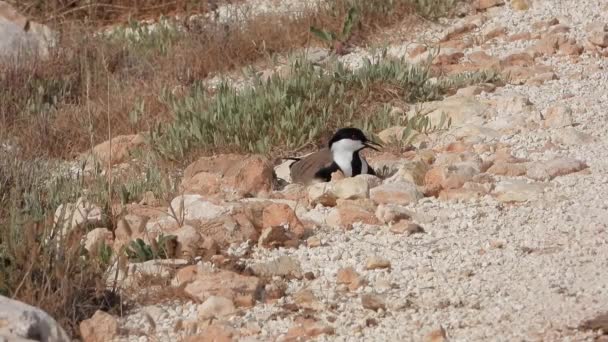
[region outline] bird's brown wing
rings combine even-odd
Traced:
[[[292,182],[304,184],[308,184],[313,180],[316,173],[321,169],[330,166],[333,162],[331,151],[327,147],[318,151],[308,155],[293,163],[290,166]]]

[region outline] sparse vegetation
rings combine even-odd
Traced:
[[[353,125],[372,131],[392,125],[407,125],[408,117],[393,117],[390,113],[390,105],[435,100],[450,90],[488,80],[494,76],[485,73],[460,75],[444,78],[431,82],[432,74],[426,65],[410,65],[404,62],[384,59],[373,62],[369,61],[360,69],[352,72],[339,62],[322,69],[299,59],[293,63],[289,77],[274,76],[265,81],[258,78],[251,87],[239,91],[225,84],[220,85],[215,95],[207,95],[203,85],[196,84],[186,96],[178,97],[166,91],[163,97],[176,119],[169,125],[159,126],[150,133],[153,147],[167,158],[183,159],[192,149],[223,149],[270,154],[295,148],[308,143],[316,143],[325,138],[338,127]]]

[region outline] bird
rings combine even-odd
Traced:
[[[376,175],[374,170],[359,153],[362,149],[369,148],[379,151],[377,147],[382,147],[382,145],[368,139],[360,129],[352,127],[345,127],[337,130],[329,141],[327,147],[306,156],[298,158],[291,157],[283,158],[296,161],[289,166],[292,180],[295,183],[308,184],[316,181],[327,182],[331,180],[332,173],[341,170],[345,177],[352,177],[361,174],[367,174]]]

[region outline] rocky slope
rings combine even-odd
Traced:
[[[608,128],[608,78],[604,70],[608,65],[608,8],[601,1],[547,0],[526,1],[478,0],[476,12],[420,33],[420,41],[391,42],[388,55],[423,60],[427,43],[443,47],[433,66],[448,73],[466,70],[497,69],[508,79],[504,86],[482,85],[466,88],[440,102],[426,103],[417,108],[402,108],[403,113],[423,110],[436,119],[443,111],[453,120],[451,129],[420,138],[414,151],[367,154],[371,165],[387,174],[385,180],[366,175],[305,187],[292,184],[278,191],[271,163],[263,157],[227,155],[200,159],[185,170],[181,186],[185,194],[173,200],[170,208],[159,207],[152,197],[130,207],[130,213],[119,223],[115,241],[105,228],[94,229],[87,238],[87,249],[103,240],[117,249],[138,236],[149,243],[159,233],[176,235],[174,255],[182,258],[126,264],[118,268],[122,287],[135,286],[142,291],[170,292],[171,286],[191,300],[173,300],[132,309],[120,318],[100,312],[80,326],[86,341],[204,340],[291,341],[314,339],[321,341],[428,341],[597,340],[602,331],[585,329],[580,324],[606,310],[608,253],[608,140],[604,133]],[[79,212],[65,227],[97,221],[96,207],[83,201],[61,208]],[[373,52],[361,49],[341,58],[354,68]],[[378,135],[388,141],[403,130],[396,126]],[[113,149],[128,149],[133,139],[124,139],[125,144],[113,144]],[[286,178],[284,165],[274,168],[277,176]],[[185,261],[197,254],[195,262]]]

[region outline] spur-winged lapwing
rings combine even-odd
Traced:
[[[348,127],[339,129],[330,140],[327,147],[301,158],[284,158],[297,161],[290,165],[290,169],[292,182],[307,184],[316,181],[327,182],[331,180],[331,174],[336,171],[341,170],[346,177],[351,177],[360,174],[370,174],[375,175],[375,171],[368,164],[364,158],[359,155],[360,151],[368,147],[378,151],[374,145],[382,147],[382,145],[369,140],[360,129]]]

